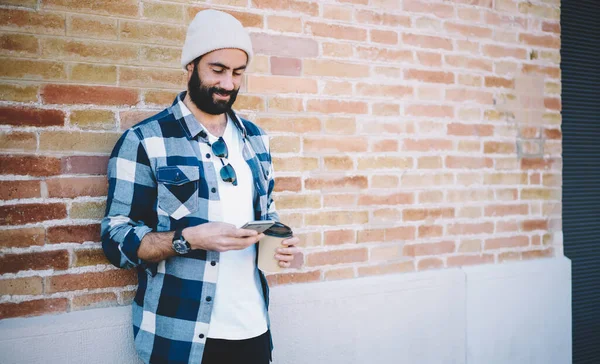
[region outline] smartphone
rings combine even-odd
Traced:
[[[256,231],[259,233],[261,233],[265,231],[272,226],[275,222],[276,221],[270,220],[264,220],[262,221],[251,221],[247,223],[243,226],[240,228],[244,229],[248,229]]]

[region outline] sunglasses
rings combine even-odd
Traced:
[[[228,149],[226,144],[222,137],[219,137],[219,139],[211,145],[210,144],[213,154],[218,157],[219,157],[223,166],[220,171],[220,176],[224,182],[231,182],[235,186],[237,186],[237,177],[234,169],[229,162],[226,166],[222,158],[228,159]]]

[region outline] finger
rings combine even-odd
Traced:
[[[291,246],[291,245],[295,245],[299,244],[300,240],[300,239],[296,237],[294,237],[287,239],[281,241],[282,245]]]
[[[279,266],[283,268],[287,268],[290,267],[291,263],[290,262],[280,261],[279,262]]]
[[[294,260],[294,256],[292,255],[286,255],[276,254],[275,257],[275,259],[279,261],[290,262]]]
[[[296,247],[291,247],[283,248],[285,247],[281,247],[276,249],[276,252],[280,254],[292,255],[300,252],[300,249]]]
[[[247,229],[236,229],[236,230],[232,232],[232,236],[240,238],[249,237],[253,237],[258,235],[258,234],[255,230]]]

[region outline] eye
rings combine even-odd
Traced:
[[[220,74],[224,72],[224,69],[222,68],[216,68],[218,69],[213,69],[213,73],[214,72],[218,74]]]

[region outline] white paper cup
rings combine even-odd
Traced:
[[[282,245],[281,242],[293,236],[292,229],[282,223],[276,222],[275,224],[264,232],[265,237],[258,242],[258,268],[265,273],[275,273],[280,272],[284,269],[279,266],[279,261],[275,259],[276,249]]]

